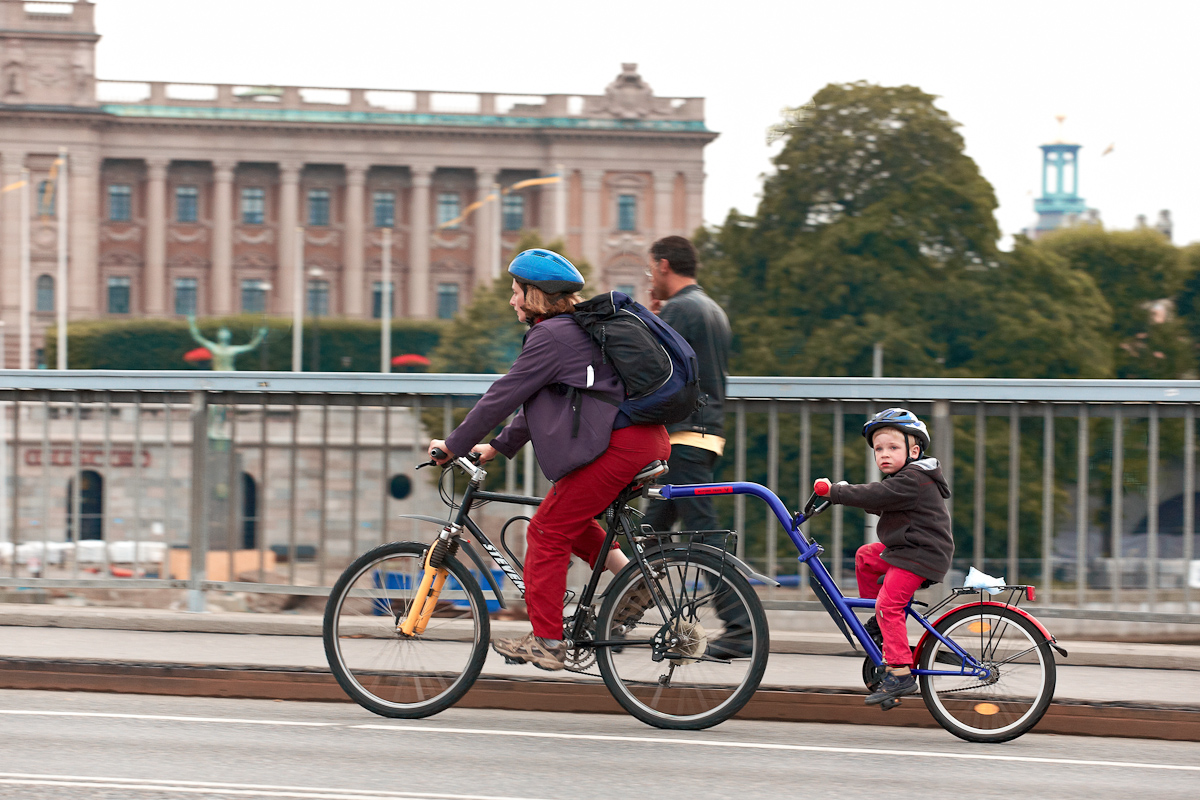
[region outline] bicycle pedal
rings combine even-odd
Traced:
[[[901,704],[900,698],[890,698],[883,701],[880,705],[881,710],[887,711]]]

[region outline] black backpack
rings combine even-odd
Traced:
[[[686,340],[654,314],[624,293],[613,291],[593,298],[575,306],[574,318],[600,348],[603,361],[612,364],[624,386],[626,399],[617,406],[636,424],[671,424],[684,421],[706,403],[707,398],[700,393],[698,364],[695,352]],[[595,392],[594,396],[611,403],[611,399]]]

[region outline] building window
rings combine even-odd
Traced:
[[[242,223],[248,225],[263,225],[265,220],[265,189],[258,187],[246,187],[241,190],[241,213]]]
[[[127,277],[108,277],[107,282],[107,311],[111,314],[130,314],[131,286],[131,279]]]
[[[635,288],[633,284],[619,284],[615,287],[615,291],[623,293],[636,300]]]
[[[176,203],[176,221],[180,223],[196,223],[198,219],[198,191],[196,186],[178,186],[175,191]]]
[[[373,193],[373,208],[374,228],[389,228],[394,227],[395,211],[395,193],[390,191],[379,191]]]
[[[325,189],[313,189],[308,192],[309,211],[308,216],[308,226],[328,226],[330,222],[330,192]]]
[[[456,315],[459,305],[459,286],[455,283],[439,283],[437,289],[437,315],[439,319],[451,319]]]
[[[36,303],[35,307],[37,312],[53,312],[55,309],[55,282],[53,277],[49,275],[43,274],[38,277],[36,281]]]
[[[194,315],[197,310],[197,278],[177,278],[174,282],[174,310],[176,315]]]
[[[618,230],[625,231],[637,231],[637,195],[623,194],[618,196]]]
[[[519,231],[525,227],[525,199],[523,195],[517,194],[510,194],[503,197],[502,206],[503,230],[508,231]]]
[[[266,300],[268,285],[265,281],[256,279],[242,280],[241,287],[241,303],[242,311],[246,313],[264,313],[266,309]]]
[[[314,316],[324,316],[329,314],[329,280],[308,280],[307,310],[308,314]]]
[[[380,280],[373,283],[372,296],[372,317],[376,319],[382,319],[383,297],[383,284]],[[390,317],[395,318],[395,283],[390,283],[389,301]]]
[[[132,219],[131,196],[131,187],[127,184],[110,184],[108,188],[109,213],[107,218],[112,222],[128,222]]]
[[[53,184],[47,180],[43,180],[37,184],[37,212],[39,217],[48,217],[55,216],[56,212],[56,198]]]
[[[458,224],[452,225],[445,225],[460,216],[460,197],[458,193],[448,193],[439,193],[437,199],[437,221],[438,227],[457,228]]]

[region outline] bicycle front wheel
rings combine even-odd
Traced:
[[[444,710],[462,697],[478,677],[486,657],[491,630],[486,606],[479,584],[464,565],[452,558],[444,564],[450,573],[433,615],[423,633],[408,637],[397,629],[407,616],[424,573],[424,555],[428,546],[415,542],[394,542],[375,548],[354,561],[336,582],[326,606],[323,628],[324,646],[330,669],[349,696],[365,708],[384,717],[423,718]]]
[[[681,550],[647,555],[654,601],[647,606],[651,592],[636,561],[626,566],[614,579],[602,604],[597,625],[598,641],[625,642],[597,647],[600,673],[613,696],[631,715],[652,726],[670,729],[701,729],[720,723],[741,709],[757,690],[766,668],[770,640],[763,606],[749,583],[731,564],[712,554]]]
[[[1049,643],[1033,623],[1020,613],[1004,607],[966,605],[952,612],[937,624],[936,629],[987,669],[986,675],[924,675],[920,678],[924,702],[935,719],[949,732],[968,741],[993,743],[1011,740],[1032,729],[1044,715],[1053,697],[1056,678],[1055,664]],[[940,640],[930,636],[918,657],[921,669],[952,671],[964,668],[963,659]]]

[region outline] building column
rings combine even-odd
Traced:
[[[673,208],[674,204],[674,188],[676,172],[672,170],[657,170],[653,172],[654,188],[654,222],[655,240],[675,233]]]
[[[477,209],[472,216],[475,234],[474,243],[474,287],[484,286],[492,280],[492,264],[495,239],[499,234],[498,228],[501,199],[497,196],[494,207],[491,203],[486,203]],[[476,200],[483,200],[488,196],[497,180],[497,169],[493,167],[476,167]]]
[[[410,229],[408,260],[410,280],[409,315],[414,318],[427,318],[431,316],[430,257],[430,189],[432,181],[433,167],[425,165],[410,166],[412,189]]]
[[[70,280],[69,307],[73,318],[94,316],[99,306],[99,221],[101,213],[99,200],[100,158],[96,152],[73,147],[70,152],[69,207],[70,229]]]
[[[147,186],[145,275],[144,291],[145,295],[144,309],[148,316],[162,316],[166,310],[165,276],[167,211],[166,184],[169,159],[157,157],[146,159],[148,181]]]
[[[685,172],[686,198],[685,220],[686,228],[686,235],[691,236],[703,223],[703,193],[704,173],[700,169],[692,172]]]
[[[17,319],[19,311],[20,259],[20,209],[21,189],[13,189],[0,195],[2,207],[2,223],[0,229],[0,303],[11,327],[8,334],[15,338],[18,326],[11,321]],[[20,182],[25,156],[23,151],[7,150],[0,155],[0,189]]]
[[[233,186],[236,161],[232,160],[213,161],[212,248],[211,256],[212,270],[211,275],[212,281],[211,294],[213,311],[217,314],[232,314],[233,279],[232,275],[234,211],[233,204]]]
[[[601,248],[603,219],[601,205],[604,170],[581,170],[582,188],[582,257],[591,264],[597,289],[603,287],[604,271],[601,261]]]
[[[300,174],[303,166],[302,162],[281,162],[278,166],[280,175],[279,206],[277,231],[278,243],[278,265],[275,295],[277,299],[276,307],[277,313],[290,314],[294,312],[293,301],[295,279],[296,239],[295,229],[299,223],[299,186]]]
[[[365,187],[367,166],[358,164],[346,164],[345,169],[346,181],[344,225],[344,283],[342,289],[344,315],[356,318],[366,316],[364,300],[364,275]]]

